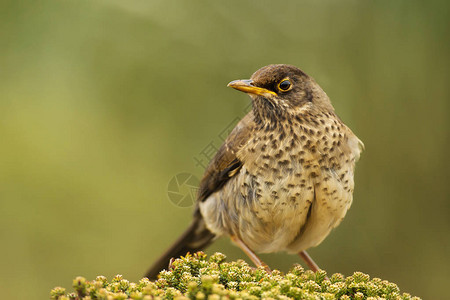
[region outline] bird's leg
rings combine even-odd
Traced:
[[[234,235],[229,236],[233,242],[248,256],[257,267],[262,266],[267,272],[271,272],[270,268],[244,243],[241,239]]]
[[[172,258],[174,257],[170,258],[168,266],[168,269],[166,270],[172,270],[173,268],[173,264],[174,258]]]
[[[319,266],[315,263],[313,259],[309,256],[307,252],[303,250],[304,251],[302,251],[298,253],[301,258],[303,259],[310,269],[311,270],[314,272],[316,272],[320,270]]]

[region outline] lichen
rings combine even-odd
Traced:
[[[262,268],[252,268],[245,261],[227,262],[224,254],[216,253],[208,258],[203,251],[174,260],[169,270],[160,271],[158,280],[154,281],[144,278],[137,283],[130,282],[119,275],[115,276],[109,283],[104,276],[98,276],[94,281],[89,281],[82,277],[75,278],[73,282],[74,293],[66,293],[66,289],[57,286],[49,293],[52,300],[68,300],[72,299],[85,300],[103,299],[107,300],[138,299],[148,300],[153,299],[206,299],[210,300],[229,299],[329,299],[364,299],[368,300],[383,299],[421,299],[401,292],[396,284],[377,278],[371,279],[369,275],[359,272],[347,277],[339,273],[331,275],[328,280],[326,272],[322,271],[315,273],[309,270],[305,270],[299,265],[295,265],[286,275],[276,269],[269,273]]]

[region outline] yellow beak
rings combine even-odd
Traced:
[[[276,93],[267,89],[259,87],[254,86],[252,80],[236,80],[231,82],[227,85],[227,86],[243,92],[267,97],[277,95]]]

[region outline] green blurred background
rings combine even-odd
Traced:
[[[201,178],[203,169],[193,161],[248,106],[249,98],[225,86],[230,80],[249,77],[258,68],[271,63],[287,63],[296,65],[315,78],[329,95],[339,115],[365,143],[366,149],[357,167],[354,203],[345,220],[319,247],[310,250],[310,254],[330,273],[339,272],[349,275],[357,270],[398,283],[402,290],[427,299],[442,299],[442,290],[450,279],[450,252],[449,127],[449,79],[450,55],[448,1],[245,1],[123,1],[51,0],[47,1],[0,1],[0,285],[2,299],[47,299],[51,288],[58,285],[69,287],[77,274],[91,279],[100,274],[110,277],[118,273],[130,280],[138,280],[157,257],[190,223],[191,208],[179,208],[168,200],[167,185],[173,176],[184,171]],[[299,257],[283,254],[263,255],[270,266],[286,271]],[[223,237],[206,252],[222,251],[231,259],[244,258],[244,254]]]

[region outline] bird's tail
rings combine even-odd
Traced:
[[[203,249],[209,245],[216,236],[206,228],[203,218],[200,216],[195,216],[193,221],[187,229],[174,243],[169,249],[158,258],[148,271],[145,276],[146,277],[152,280],[156,279],[160,271],[167,268],[171,258],[176,258],[187,254],[188,252],[193,253]]]

